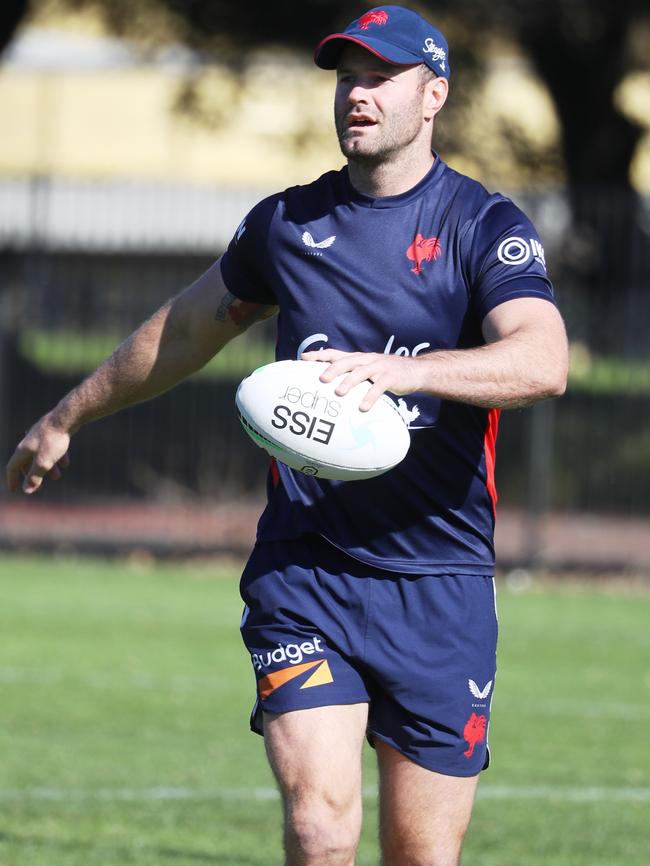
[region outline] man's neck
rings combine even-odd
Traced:
[[[394,158],[376,163],[366,159],[357,160],[353,158],[348,158],[348,170],[351,184],[358,192],[373,197],[381,197],[397,195],[408,191],[418,184],[430,170],[435,160],[435,155],[428,151],[415,160],[412,153],[405,152]]]

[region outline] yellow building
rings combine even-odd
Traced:
[[[131,179],[216,185],[233,188],[274,189],[309,180],[342,163],[334,134],[331,108],[333,76],[315,68],[307,57],[255,55],[241,79],[224,67],[199,65],[191,52],[179,46],[145,52],[130,43],[106,36],[93,14],[51,18],[44,13],[19,33],[0,64],[0,108],[3,120],[0,142],[0,177],[43,176],[81,180]],[[558,127],[551,101],[522,58],[501,48],[481,88],[462,118],[463,151],[454,147],[454,140],[444,136],[445,116],[441,114],[445,158],[459,169],[479,178],[491,189],[514,190],[560,182],[559,175],[519,174],[508,148],[504,129],[519,130],[540,149],[557,147]],[[619,93],[622,106],[640,123],[650,125],[649,76],[637,75],[626,80]],[[634,182],[641,191],[650,192],[650,135],[644,136],[632,169]],[[195,114],[179,109],[191,85]]]

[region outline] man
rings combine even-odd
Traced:
[[[430,150],[434,119],[446,100],[450,73],[447,43],[441,33],[412,11],[394,5],[372,10],[316,47],[316,64],[337,71],[334,120],[347,168],[264,200],[242,222],[227,252],[208,272],[144,323],[116,352],[29,431],[8,465],[8,488],[33,493],[47,474],[57,479],[66,464],[70,436],[87,422],[158,394],[198,368],[251,323],[279,311],[277,357],[330,361],[323,381],[342,375],[339,395],[366,378],[374,382],[361,410],[388,390],[411,428],[411,449],[401,465],[377,479],[347,483],[316,480],[273,462],[257,543],[241,580],[246,608],[241,628],[257,677],[258,699],[250,723],[261,733],[284,801],[286,863],[290,866],[346,866],[353,863],[361,825],[361,749],[366,735],[376,749],[380,776],[380,833],[384,866],[451,866],[458,863],[480,771],[488,765],[487,728],[495,674],[496,624],[493,589],[494,449],[499,408],[520,407],[564,392],[567,372],[566,336],[545,271],[542,245],[529,220],[509,201],[450,169]]]

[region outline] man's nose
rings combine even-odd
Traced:
[[[357,104],[361,102],[366,103],[368,102],[368,86],[362,81],[356,81],[348,92],[348,102],[352,105]]]

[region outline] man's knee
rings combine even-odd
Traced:
[[[343,802],[324,797],[311,795],[298,797],[286,806],[286,826],[285,830],[287,851],[300,853],[305,862],[341,864],[352,863],[359,839],[361,823],[361,811],[359,806],[351,801]]]

